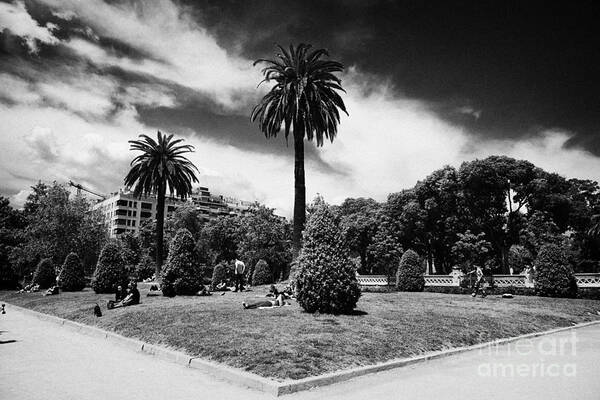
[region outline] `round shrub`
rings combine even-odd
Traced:
[[[121,247],[118,242],[111,240],[105,244],[100,254],[92,279],[91,286],[96,293],[112,293],[118,285],[126,286],[128,279],[124,261],[121,254]]]
[[[195,257],[195,243],[191,233],[186,228],[178,230],[169,247],[169,255],[166,264],[161,273],[162,280],[161,287],[164,296],[187,295],[195,295],[202,287],[202,276],[200,266]]]
[[[575,297],[577,293],[577,286],[575,278],[566,253],[559,245],[553,244],[546,244],[541,247],[534,264],[535,269],[534,280],[534,287],[537,294],[541,296],[560,297]]]
[[[151,256],[146,252],[140,259],[139,263],[136,265],[135,272],[136,278],[140,281],[150,278],[154,275],[156,270],[155,266],[155,262]]]
[[[77,254],[73,252],[67,255],[64,262],[60,273],[58,277],[58,283],[62,291],[81,291],[85,286],[85,278],[83,266]]]
[[[409,248],[402,256],[396,274],[396,288],[401,291],[423,291],[425,284],[423,273],[424,273],[423,269],[421,266],[421,261],[417,253]]]
[[[316,312],[337,314],[350,312],[355,308],[360,295],[360,290],[356,277],[356,268],[349,256],[343,240],[339,222],[332,210],[325,204],[320,204],[311,215],[305,229],[303,247],[297,263],[298,267],[295,277],[296,294],[298,303],[308,312],[312,313]]]
[[[53,263],[50,258],[45,258],[40,261],[37,266],[33,276],[33,283],[39,285],[41,289],[49,288],[55,285],[56,281],[55,268]]]
[[[214,267],[211,284],[211,289],[216,291],[217,286],[222,283],[229,285],[233,279],[234,273],[233,266],[226,262],[222,261]]]
[[[257,263],[255,267],[254,272],[252,276],[252,285],[262,285],[269,284],[273,283],[273,279],[270,267],[266,261],[261,259]]]

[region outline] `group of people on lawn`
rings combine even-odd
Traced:
[[[136,282],[131,281],[125,290],[120,284],[115,291],[115,300],[110,300],[107,304],[107,308],[111,309],[139,304],[140,302],[140,294]],[[286,305],[285,299],[291,297],[291,293],[281,292],[273,285],[271,285],[270,291],[267,295],[268,299],[250,303],[242,302],[244,309],[250,309],[270,307],[278,307]],[[245,265],[240,259],[235,259],[234,271],[235,285],[233,292],[244,291],[244,281]]]

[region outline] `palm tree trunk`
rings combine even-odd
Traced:
[[[302,231],[304,230],[306,215],[305,213],[306,203],[305,173],[304,168],[304,138],[300,133],[294,132],[295,167],[294,168],[295,190],[294,206],[293,229],[293,254],[295,259],[298,255],[302,245]]]
[[[164,222],[165,197],[166,187],[164,181],[159,187],[157,195],[156,229],[156,280],[159,280],[161,269],[163,264]]]

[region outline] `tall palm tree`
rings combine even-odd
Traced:
[[[266,63],[262,71],[264,78],[259,84],[273,80],[275,84],[271,89],[254,108],[251,115],[251,121],[258,120],[260,128],[267,138],[276,137],[283,127],[287,143],[290,132],[293,133],[295,157],[294,177],[295,187],[293,242],[294,252],[296,256],[301,248],[301,238],[305,223],[305,209],[306,205],[304,159],[304,139],[311,141],[315,138],[317,146],[323,146],[324,138],[333,142],[340,119],[338,108],[348,115],[344,102],[337,91],[345,92],[341,85],[341,80],[334,74],[343,71],[344,67],[341,63],[321,58],[330,54],[324,49],[311,50],[311,45],[301,44],[296,47],[290,44],[289,51],[280,46],[275,59],[259,59],[253,64]]]
[[[156,277],[158,280],[163,261],[163,248],[165,195],[167,186],[172,197],[174,193],[184,201],[191,192],[193,182],[199,182],[194,171],[198,170],[183,154],[194,151],[194,147],[190,145],[179,145],[184,139],[172,140],[173,135],[164,135],[158,130],[157,141],[146,135],[138,135],[142,140],[130,140],[130,150],[143,152],[131,161],[132,168],[124,179],[125,185],[134,187],[134,195],[140,197],[144,195],[148,196],[156,194],[157,198],[156,223]]]

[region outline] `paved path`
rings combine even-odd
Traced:
[[[97,338],[86,336],[9,308],[6,315],[0,315],[0,400],[103,399],[200,399],[273,399],[271,395],[229,384],[195,370],[154,358]],[[580,329],[481,351],[477,351],[359,378],[346,382],[285,396],[284,399],[414,399],[552,399],[599,400],[600,394],[600,324]]]

